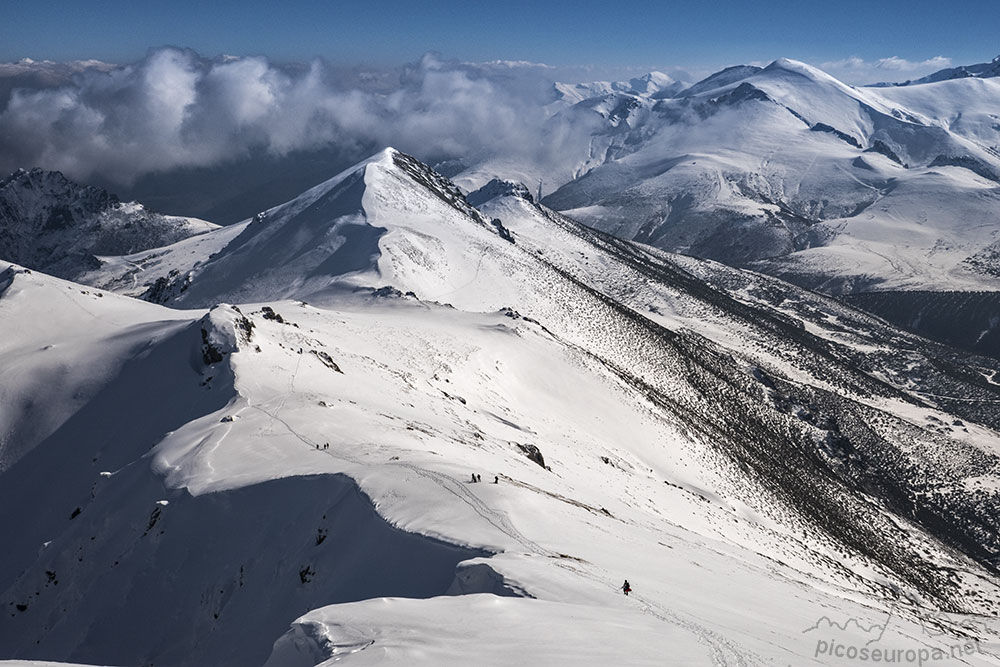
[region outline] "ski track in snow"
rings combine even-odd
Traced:
[[[556,565],[594,582],[610,591],[617,591],[616,587],[608,584],[609,579],[562,563],[560,554],[544,547],[528,538],[515,527],[505,512],[491,508],[470,490],[466,484],[449,475],[401,462],[390,462],[384,465],[405,470],[433,482],[451,495],[464,503],[486,522],[522,546],[527,553],[553,559]],[[701,643],[710,647],[714,667],[746,667],[763,664],[729,640],[693,620],[686,618],[643,596],[634,594],[629,597],[639,601],[643,612],[669,624],[680,627],[696,636]],[[300,433],[279,414],[294,391],[294,380],[299,368],[302,355],[298,355],[297,363],[289,381],[289,391],[281,396],[277,405],[270,411],[261,404],[248,403],[247,407],[261,412],[270,419],[270,424],[279,423],[292,435],[312,451],[318,450],[333,457],[364,468],[367,464],[360,459],[341,452],[323,449],[323,445]],[[290,342],[283,334],[285,342]]]
[[[546,557],[557,558],[558,554],[539,545],[522,534],[510,521],[506,513],[498,510],[493,510],[470,490],[465,483],[459,481],[448,475],[400,462],[391,462],[390,466],[402,468],[410,471],[417,475],[434,482],[460,500],[464,502],[481,517],[500,531],[513,539],[520,544],[529,552]]]
[[[383,465],[407,470],[426,479],[431,480],[453,496],[464,502],[477,514],[498,530],[523,546],[526,552],[557,559],[558,554],[541,546],[526,537],[514,527],[504,512],[492,509],[465,487],[465,484],[448,475],[400,462],[390,462]],[[323,443],[319,443],[298,432],[284,419],[277,414],[287,399],[287,395],[282,398],[278,408],[273,411],[266,410],[262,404],[253,404],[248,402],[248,407],[257,410],[270,418],[272,424],[276,422],[282,424],[289,433],[309,448],[361,467],[367,467],[366,463],[357,457],[353,457],[343,452],[322,449]]]
[[[733,642],[700,624],[685,618],[648,598],[631,593],[629,597],[634,597],[641,602],[643,611],[665,622],[679,626],[694,634],[711,649],[713,662],[716,667],[747,667],[764,664],[759,658],[752,657],[749,653],[741,649]]]
[[[429,298],[430,301],[440,301],[440,299],[459,292],[472,285],[478,280],[483,261],[487,254],[487,249],[483,248],[478,261],[473,277],[466,283],[453,289]]]
[[[489,524],[521,545],[526,552],[555,560],[555,565],[571,571],[611,591],[617,591],[616,587],[608,584],[609,579],[562,563],[561,555],[538,544],[521,533],[513,524],[505,512],[492,509],[469,489],[466,484],[446,474],[400,462],[390,462],[384,465],[406,470],[432,482],[465,504]],[[666,623],[680,627],[695,635],[701,643],[710,647],[714,667],[746,667],[763,664],[759,659],[740,649],[736,644],[701,624],[680,615],[646,597],[634,594],[629,597],[640,601],[642,611]],[[299,367],[298,362],[289,383],[289,393],[282,396],[279,405],[271,412],[262,406],[248,403],[248,407],[259,411],[268,416],[272,422],[283,424],[287,431],[311,450],[318,450],[325,454],[361,467],[367,466],[361,459],[339,452],[323,449],[323,445],[298,432],[278,414],[293,391],[292,386]]]
[[[941,395],[931,393],[914,391],[915,392],[911,392],[922,399],[929,397],[943,399],[951,401],[956,401],[974,403],[1000,403],[1000,399],[965,398]]]
[[[138,288],[138,276],[137,278],[139,272],[144,272],[145,268],[139,264],[133,261],[126,259],[122,260],[130,266],[136,269],[136,272],[131,273],[132,286],[130,288],[134,290]]]
[[[665,623],[683,628],[697,637],[700,642],[710,648],[714,667],[747,667],[764,664],[761,658],[740,647],[736,643],[709,629],[700,623],[675,612],[647,597],[638,594],[633,590],[627,598],[639,600],[641,611]],[[585,570],[576,568],[566,563],[556,562],[556,566],[569,570],[616,593],[621,589],[608,584],[609,577],[602,577]]]

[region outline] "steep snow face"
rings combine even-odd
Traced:
[[[995,103],[1000,96],[1000,78],[970,78],[958,80],[949,80],[927,85],[880,89],[876,91],[879,96],[912,114],[923,123],[941,128],[986,149],[995,156],[1000,149],[1000,114]]]
[[[188,237],[217,229],[216,225],[192,218],[166,216],[151,212],[135,202],[122,203],[113,195],[99,188],[78,185],[64,178],[61,173],[33,169],[29,171],[19,170],[0,182],[0,258],[61,277],[74,279],[101,264],[95,255],[121,255],[169,244]]]
[[[240,301],[192,313],[138,303],[151,313],[179,312],[169,335],[150,344],[106,389],[106,396],[133,400],[111,420],[107,403],[90,401],[0,479],[0,530],[24,536],[1,560],[2,643],[14,656],[126,664],[245,664],[469,664],[470,637],[480,638],[484,664],[606,664],[632,645],[637,665],[673,657],[686,664],[805,664],[832,641],[863,646],[874,623],[883,628],[884,648],[923,646],[945,651],[964,637],[979,640],[972,664],[994,664],[1000,591],[992,558],[998,547],[998,364],[932,345],[827,298],[751,272],[663,252],[588,229],[533,201],[522,187],[497,182],[465,199],[450,182],[406,155],[388,150],[199,250],[188,241],[155,251],[163,265],[187,266],[174,302]],[[15,298],[27,277],[17,272],[0,298],[12,314],[53,300],[64,284],[43,277],[33,300]],[[155,395],[175,398],[158,421],[139,408]],[[348,253],[347,224],[365,228],[375,239]],[[150,641],[114,641],[106,629],[121,626]],[[167,604],[153,605],[146,589],[160,591]],[[628,598],[617,589],[626,577],[636,591]],[[60,334],[41,330],[30,346]],[[156,381],[144,388],[133,383],[142,374]],[[40,402],[38,387],[22,392]]]
[[[120,376],[124,364],[145,354],[150,345],[176,333],[178,329],[190,323],[192,314],[169,310],[68,282],[59,281],[21,267],[0,262],[0,313],[4,334],[0,339],[0,353],[4,361],[0,368],[0,470],[6,470],[63,426],[73,415],[101,398],[105,386],[116,383],[122,389],[105,397],[109,419],[115,403],[137,387],[124,387]],[[97,424],[89,423],[80,428],[90,432]]]
[[[638,95],[650,95],[656,97],[673,96],[684,88],[684,84],[661,72],[654,71],[641,76],[630,79],[627,88],[620,85],[618,89]]]
[[[965,261],[996,240],[997,192],[1000,187],[1000,125],[994,110],[1000,105],[1000,89],[993,79],[968,79],[901,88],[854,88],[806,64],[781,59],[764,68],[730,68],[695,85],[674,99],[662,99],[647,108],[645,98],[611,100],[607,95],[582,101],[564,113],[598,112],[601,127],[592,133],[589,155],[570,157],[577,173],[553,192],[549,186],[544,203],[599,229],[671,250],[746,265],[771,270],[770,259],[781,258],[774,271],[812,286],[827,281],[834,292],[861,289],[936,289],[997,288],[997,282]],[[912,238],[905,246],[896,241],[903,234]]]

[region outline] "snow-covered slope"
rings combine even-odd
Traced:
[[[106,293],[73,283],[61,281],[3,262],[0,266],[0,306],[3,335],[0,342],[4,362],[0,367],[0,469],[6,470],[64,425],[69,418],[94,401],[104,385],[115,382],[124,363],[131,359],[142,357],[153,343],[170,336],[192,319],[191,314],[161,308],[140,301]],[[114,395],[107,409],[117,409],[134,387],[122,387],[124,393]],[[154,403],[139,402],[142,406],[162,408]],[[90,424],[82,430],[89,431],[96,424]]]
[[[59,172],[34,169],[28,171],[20,170],[0,181],[0,258],[71,280],[100,265],[95,255],[120,255],[163,245],[219,228],[213,224],[193,218],[166,216],[151,212],[136,202],[121,202],[113,195],[99,188],[79,185],[68,180]]]
[[[897,331],[842,304],[764,276],[662,252],[587,229],[534,202],[523,187],[498,182],[471,196],[476,211],[449,182],[408,156],[389,149],[222,237],[223,230],[157,250],[143,265],[167,303],[212,308],[180,312],[11,268],[4,273],[0,303],[6,324],[68,297],[61,311],[79,327],[117,303],[134,305],[136,313],[85,344],[108,355],[85,400],[0,475],[0,533],[20,536],[0,557],[0,646],[9,657],[119,664],[401,664],[837,664],[829,645],[947,652],[970,641],[969,664],[997,664],[997,551],[999,366]],[[0,368],[21,357],[26,378],[72,321],[48,330],[42,318],[33,333],[6,326]],[[126,292],[143,291],[111,270],[126,264],[109,260],[95,278]],[[46,390],[15,380],[22,402],[43,402]],[[146,345],[127,345],[136,323],[149,328]],[[626,577],[636,590],[627,598],[616,589]]]

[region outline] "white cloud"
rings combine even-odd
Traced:
[[[920,61],[911,61],[895,56],[872,60],[865,60],[856,56],[840,60],[821,63],[817,67],[846,82],[860,85],[879,82],[896,82],[920,77],[951,66],[952,59],[944,56],[937,56]]]
[[[152,51],[141,62],[123,67],[86,69],[54,86],[14,90],[0,117],[0,170],[9,171],[19,166],[58,169],[80,180],[96,174],[125,185],[144,173],[218,164],[261,149],[279,156],[298,149],[391,145],[426,156],[483,155],[541,150],[543,127],[548,121],[543,108],[553,94],[548,68],[531,64],[509,63],[470,64],[447,61],[433,55],[393,73],[339,71],[318,60],[307,66],[278,66],[261,57],[205,59],[188,50],[165,48]]]

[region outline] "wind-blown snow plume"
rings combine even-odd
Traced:
[[[35,166],[56,169],[81,180],[95,174],[126,185],[142,174],[182,167],[212,165],[239,158],[256,149],[282,156],[293,150],[392,144],[428,157],[487,156],[502,150],[506,156],[538,152],[540,131],[547,118],[543,106],[555,97],[543,66],[521,63],[464,64],[444,61],[432,55],[392,73],[355,73],[349,77],[319,59],[306,66],[279,66],[262,57],[204,59],[191,51],[168,47],[152,50],[140,63],[113,68],[86,68],[60,86],[14,89],[0,116],[0,171]]]

